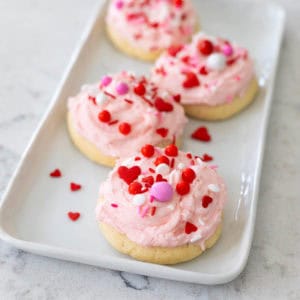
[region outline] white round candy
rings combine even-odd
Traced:
[[[99,92],[96,98],[96,101],[97,105],[100,105],[107,101],[106,97],[104,93],[100,92],[100,94]]]
[[[220,190],[219,186],[215,184],[210,184],[209,183],[208,188],[210,191],[218,193]]]
[[[159,164],[156,168],[156,173],[163,175],[167,175],[168,174],[170,169],[168,165],[166,164],[163,163]]]
[[[145,195],[143,194],[138,194],[134,196],[132,201],[133,205],[138,206],[139,206],[143,205],[146,199]]]
[[[226,64],[226,59],[224,55],[219,53],[214,53],[209,56],[207,60],[206,65],[209,68],[207,69],[213,70],[220,71],[224,69]]]

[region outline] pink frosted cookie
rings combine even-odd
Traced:
[[[153,60],[157,58],[162,51],[174,44],[181,44],[189,41],[196,28],[197,18],[193,7],[190,0],[112,0],[109,5],[106,20],[107,32],[115,46],[128,55],[145,60]]]
[[[194,117],[202,119],[213,120],[225,119],[240,111],[245,107],[253,100],[258,88],[254,68],[253,62],[249,55],[247,50],[222,38],[217,38],[209,36],[203,33],[199,33],[194,36],[191,44],[180,46],[172,47],[158,59],[152,71],[152,80],[157,83],[160,87],[174,93],[181,95],[181,102],[184,106],[186,113]]]
[[[112,76],[104,76],[100,82],[96,84],[83,86],[80,93],[76,96],[69,99],[68,106],[68,126],[71,138],[76,146],[90,159],[104,165],[113,166],[117,158],[129,156],[147,142],[157,145],[163,146],[173,141],[179,141],[181,135],[184,127],[187,121],[182,108],[176,101],[178,97],[162,91],[158,89],[156,85],[150,82],[143,76],[137,77],[127,72],[122,72]]]
[[[128,159],[119,160],[106,181],[101,184],[99,199],[96,210],[97,220],[104,235],[114,248],[139,260],[162,264],[173,264],[193,259],[216,242],[221,233],[222,213],[227,196],[225,184],[214,168],[210,166],[199,158],[191,154],[178,151],[176,146],[172,144],[163,149],[147,144],[141,148],[140,152]]]

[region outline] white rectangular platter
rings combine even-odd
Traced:
[[[217,284],[230,281],[242,271],[246,263],[252,242],[265,137],[277,64],[284,25],[285,15],[281,8],[271,4],[262,4],[258,1],[221,0],[211,1],[193,1],[201,20],[202,29],[207,32],[230,38],[247,47],[255,60],[257,73],[261,86],[259,94],[253,104],[246,110],[228,121],[213,123],[191,120],[185,131],[184,149],[197,154],[209,153],[213,155],[221,173],[228,185],[229,199],[224,214],[224,225],[222,237],[214,247],[193,261],[173,266],[165,266],[139,262],[116,252],[110,247],[101,235],[96,224],[94,210],[96,202],[99,184],[107,176],[109,169],[94,164],[83,157],[73,146],[68,137],[65,120],[67,97],[77,94],[82,84],[99,80],[103,74],[129,69],[140,73],[149,71],[150,65],[127,57],[115,49],[106,38],[104,26],[105,5],[101,2],[94,15],[73,56],[69,67],[49,109],[29,145],[8,187],[1,205],[0,216],[0,230],[1,238],[21,249],[42,255],[114,269],[175,280],[207,284]],[[207,126],[212,136],[212,142],[206,144],[189,139],[191,132],[200,125]],[[71,180],[83,184],[83,189],[75,194],[68,191]],[[80,211],[82,216],[77,222],[71,222],[67,216],[67,211]],[[48,173],[55,168],[61,168],[64,177],[58,179],[50,178]]]

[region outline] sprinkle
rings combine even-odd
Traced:
[[[168,165],[164,163],[160,164],[156,167],[156,170],[155,168],[156,173],[163,175],[167,175],[169,173],[170,169]]]
[[[117,99],[115,98],[117,97],[112,94],[106,91],[103,92],[103,93],[108,96],[114,99]]]
[[[172,168],[174,168],[175,160],[176,159],[172,158],[170,166]]]
[[[173,111],[173,105],[170,103],[163,100],[162,98],[158,97],[155,100],[155,106],[158,111],[167,112]]]
[[[62,176],[62,174],[60,170],[61,169],[56,169],[49,174],[51,176],[49,177],[57,178]]]
[[[165,154],[171,157],[175,157],[178,156],[178,149],[176,145],[172,144],[168,146],[165,149]]]
[[[77,191],[81,189],[81,185],[73,182],[71,182],[70,185],[70,190],[73,191]]]
[[[168,134],[168,129],[166,128],[158,128],[156,131],[156,133],[162,136],[162,137],[166,137]]]
[[[116,87],[116,90],[119,95],[124,95],[128,93],[129,89],[128,85],[124,82],[120,82]]]
[[[203,55],[207,56],[213,53],[214,47],[213,43],[210,40],[204,39],[201,40],[200,39],[197,45],[198,51]]]
[[[148,158],[152,157],[154,154],[155,150],[154,146],[150,144],[147,144],[141,148],[141,152],[143,155],[144,156]]]
[[[183,196],[184,195],[188,194],[190,190],[190,186],[189,183],[188,183],[184,181],[180,181],[176,186],[176,190],[178,194]]]
[[[135,180],[136,180],[141,173],[141,168],[138,166],[134,166],[130,168],[128,168],[125,166],[120,166],[118,169],[118,174],[121,179],[125,181],[128,185]]]
[[[203,126],[198,128],[192,133],[191,137],[194,139],[195,139],[205,142],[209,142],[211,139],[211,137],[209,133],[207,128]]]
[[[196,74],[192,72],[185,72],[184,75],[185,75],[185,79],[182,84],[183,87],[187,89],[192,88],[194,88],[200,86],[200,82]]]
[[[200,234],[196,235],[195,236],[191,238],[190,242],[193,243],[201,239],[202,237],[202,235]]]
[[[187,153],[186,156],[187,158],[192,159],[192,154],[191,153]]]
[[[119,127],[119,132],[124,135],[128,135],[131,131],[131,125],[128,123],[124,122],[120,124]]]
[[[111,203],[111,205],[113,208],[117,208],[118,206],[119,205],[115,203]]]
[[[106,110],[102,110],[98,115],[98,118],[100,122],[106,123],[110,122],[111,118],[110,112]]]
[[[189,168],[187,168],[182,171],[182,178],[184,181],[188,183],[192,183],[196,177],[196,174],[193,169]]]
[[[152,102],[145,97],[143,96],[142,98],[141,96],[142,100],[143,100],[148,104],[151,106],[154,106]]]
[[[225,68],[226,64],[226,59],[224,55],[219,53],[214,53],[209,56],[206,63],[208,68],[208,69],[217,71],[221,71]]]
[[[140,206],[143,205],[146,200],[146,198],[144,194],[138,194],[134,196],[132,200],[132,204],[136,206]]]
[[[111,126],[112,125],[114,125],[118,123],[120,121],[116,120],[112,120],[114,121],[111,121],[107,124]]]
[[[141,158],[137,156],[137,157],[134,158],[135,161],[137,161],[141,160]]]
[[[185,229],[185,233],[188,234],[189,234],[198,230],[198,227],[193,224],[189,222],[186,222]]]
[[[178,169],[181,170],[185,168],[185,164],[181,163],[180,162],[177,166]]]
[[[151,216],[154,216],[156,212],[156,206],[153,206],[151,210]]]
[[[112,81],[112,77],[106,75],[106,76],[103,77],[101,81],[101,85],[105,87],[109,85]]]
[[[151,173],[155,173],[155,170],[151,168],[149,168],[149,170]]]
[[[128,188],[128,192],[131,194],[136,195],[136,194],[140,194],[142,190],[142,185],[141,183],[137,181],[133,181],[133,182],[129,184]]]
[[[162,202],[166,202],[171,200],[173,196],[173,188],[168,182],[162,181],[160,181],[153,184],[150,190],[150,196],[156,200],[157,201]]]
[[[157,157],[154,163],[156,166],[160,164],[164,163],[168,165],[169,165],[169,158],[163,155],[158,157]]]
[[[205,162],[212,161],[213,159],[213,157],[211,155],[204,153],[202,157],[201,156],[201,160]]]
[[[126,99],[125,97],[124,101],[130,104],[133,104],[133,101],[129,99]]]
[[[223,44],[222,51],[225,56],[231,56],[233,53],[233,49],[232,47],[229,43],[226,43],[224,46]]]
[[[107,99],[106,98],[104,94],[105,93],[100,92],[97,96],[95,100],[96,104],[99,105],[100,105],[106,102]]]
[[[215,184],[209,184],[208,186],[208,190],[212,191],[213,192],[218,193],[220,190],[219,186]]]
[[[68,212],[68,216],[70,220],[75,221],[80,217],[80,213],[78,212]]]
[[[88,99],[89,100],[95,105],[96,105],[96,98],[94,96],[90,96],[89,94]]]
[[[213,202],[213,198],[207,195],[204,195],[202,198],[202,204],[203,208],[207,208],[209,205],[209,204]]]

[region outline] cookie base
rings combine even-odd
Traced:
[[[212,121],[223,120],[231,117],[239,112],[245,108],[253,101],[258,90],[258,83],[255,77],[250,83],[245,93],[240,97],[235,97],[233,102],[215,106],[203,105],[199,104],[189,105],[183,105],[185,110],[186,114],[190,116],[198,119]]]
[[[174,247],[145,247],[138,244],[128,239],[126,235],[119,232],[111,226],[101,222],[100,221],[99,226],[101,231],[106,239],[114,248],[120,252],[128,255],[136,259],[141,261],[159,264],[170,265],[188,261],[193,259],[200,255],[207,249],[212,247],[216,243],[219,238],[221,234],[222,228],[222,224],[220,223],[215,232],[205,243],[205,250],[202,250],[200,246],[195,244],[187,244],[182,246]]]
[[[85,138],[80,135],[76,130],[73,125],[73,123],[72,118],[70,113],[68,113],[67,116],[67,125],[69,133],[70,136],[73,143],[82,153],[83,154],[92,161],[105,166],[112,167],[114,166],[118,157],[115,157],[104,154],[92,143]],[[162,140],[161,142],[156,145],[159,147],[164,147],[168,145],[173,141],[169,140]],[[181,139],[177,139],[175,144],[179,147],[181,143]]]

